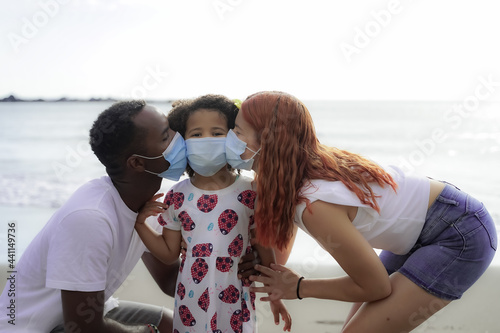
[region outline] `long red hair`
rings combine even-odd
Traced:
[[[257,238],[263,246],[276,246],[280,249],[284,249],[292,237],[294,215],[297,204],[308,200],[299,193],[307,180],[318,179],[340,181],[350,190],[355,193],[361,202],[379,211],[379,207],[369,182],[375,182],[381,186],[390,185],[395,191],[397,186],[393,179],[385,170],[375,163],[357,154],[321,144],[317,138],[311,116],[305,105],[296,98],[283,92],[260,92],[250,96],[242,103],[240,112],[246,121],[256,130],[261,149],[258,164],[258,173],[255,179],[257,191],[257,202],[255,216]]]

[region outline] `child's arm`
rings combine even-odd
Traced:
[[[157,258],[165,264],[171,264],[179,258],[180,252],[181,235],[180,231],[163,228],[162,234],[159,234],[155,231],[146,223],[142,224],[136,223],[135,228],[143,242],[151,253]]]
[[[166,205],[155,200],[159,198],[164,194],[156,194],[151,200],[147,202],[138,215],[135,226],[137,232],[146,246],[153,255],[165,264],[170,264],[174,262],[178,259],[180,252],[181,235],[180,231],[163,228],[162,234],[159,234],[154,230],[145,222],[146,218],[153,215],[155,216],[164,211]]]
[[[280,318],[279,320],[280,314],[282,319],[285,323],[283,330],[286,331],[290,331],[292,322],[291,317],[284,304],[282,300],[278,300],[276,301],[270,301],[270,305],[274,318],[275,324],[279,325]],[[259,244],[254,244],[255,248],[258,252],[259,256],[261,259],[261,263],[263,266],[270,267],[271,263],[276,264],[276,260],[274,250],[270,248],[265,247]]]

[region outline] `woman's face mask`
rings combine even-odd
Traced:
[[[226,157],[227,161],[233,168],[238,169],[247,170],[251,170],[254,162],[254,158],[260,151],[260,147],[256,152],[247,147],[247,143],[239,139],[235,133],[230,129],[226,138],[226,147],[225,145],[226,153]],[[254,153],[252,157],[248,159],[244,160],[240,157],[245,151],[247,149]]]

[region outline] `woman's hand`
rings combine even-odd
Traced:
[[[300,275],[284,266],[275,264],[271,264],[271,269],[261,265],[256,265],[255,269],[263,274],[259,276],[253,275],[250,276],[250,280],[262,283],[264,284],[264,286],[258,287],[251,287],[250,292],[259,292],[268,293],[268,296],[260,298],[261,301],[276,301],[282,299],[297,299],[297,285]]]

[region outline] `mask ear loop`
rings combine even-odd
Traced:
[[[146,159],[153,160],[151,159],[156,159],[164,156],[162,155],[155,157],[149,157],[136,154],[131,155],[134,156],[140,157]]]
[[[256,151],[253,150],[247,147],[245,148],[254,153],[254,155],[249,159],[252,159],[260,152],[261,148],[260,148]]]

